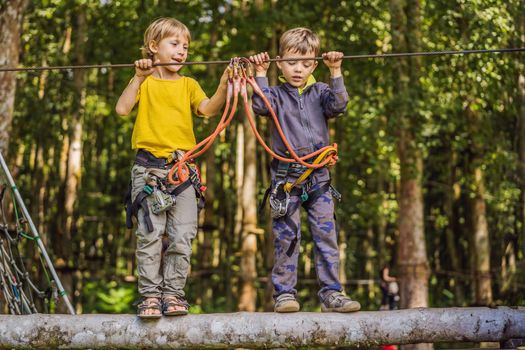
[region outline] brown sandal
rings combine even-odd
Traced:
[[[178,297],[173,295],[169,296],[165,296],[163,299],[163,314],[167,316],[173,316],[188,315],[189,305],[186,300],[182,297]]]
[[[162,310],[161,299],[157,297],[146,297],[137,306],[138,311],[137,314],[138,317],[144,319],[159,319],[162,315]],[[152,311],[155,313],[145,313],[149,311],[152,312]]]

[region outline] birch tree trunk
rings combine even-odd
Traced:
[[[471,109],[469,104],[466,111],[471,149],[471,159],[469,159],[468,169],[470,178],[472,182],[471,188],[474,193],[469,195],[469,212],[471,216],[470,220],[472,236],[470,249],[473,260],[473,264],[472,269],[474,274],[475,300],[475,305],[488,305],[492,303],[491,275],[490,274],[490,243],[486,212],[484,174],[481,166],[482,160],[482,154],[481,146],[478,140],[480,120],[478,114]]]
[[[266,272],[266,285],[264,293],[264,311],[273,311],[274,303],[273,297],[274,289],[271,278],[274,261],[274,237],[272,227],[272,220],[269,212],[268,203],[264,209],[266,225],[264,227],[264,264]],[[263,150],[258,158],[262,169],[264,169],[261,175],[263,186],[269,186],[271,181],[269,173],[268,167],[272,159],[270,155]],[[278,53],[278,43],[280,34],[281,24],[276,23],[273,29],[272,36],[269,43],[269,51],[270,57],[275,57]],[[269,140],[269,133],[271,122],[266,118],[258,118],[257,123],[262,135]],[[269,84],[274,87],[278,82],[278,74],[276,64],[271,64],[268,73]],[[273,1],[268,5],[272,11],[276,11],[277,2]]]
[[[0,66],[18,66],[21,29],[26,0],[12,0],[0,3],[0,48]],[[7,150],[9,142],[9,136],[13,115],[14,103],[16,87],[16,72],[4,72],[0,74],[0,150],[4,155]]]
[[[241,201],[243,217],[242,220],[242,247],[241,270],[241,283],[239,304],[238,307],[240,311],[256,311],[257,291],[255,287],[255,283],[257,276],[256,263],[257,241],[256,235],[257,229],[256,172],[257,165],[256,146],[256,139],[248,124],[247,118],[243,118],[242,129],[249,131],[244,133],[244,173],[241,196],[239,198]]]
[[[47,349],[51,348],[76,349],[216,349],[248,348],[252,349],[340,347],[367,349],[389,344],[409,344],[423,341],[436,342],[460,342],[503,341],[522,337],[525,332],[525,309],[501,307],[496,308],[460,308],[420,309],[372,312],[363,311],[349,315],[333,313],[292,313],[288,314],[266,313],[230,313],[190,315],[183,317],[163,318],[152,323],[138,321],[135,315],[119,315],[115,314],[57,315],[36,314],[30,315],[0,315],[0,349]]]
[[[76,223],[75,212],[78,195],[78,190],[81,178],[82,154],[82,143],[83,121],[85,109],[86,89],[86,70],[76,70],[74,73],[74,89],[73,108],[69,134],[70,135],[68,151],[65,183],[64,210],[64,216],[62,221],[63,239],[53,242],[56,248],[55,251],[60,252],[59,256],[66,264],[62,272],[61,280],[64,285],[64,289],[71,295],[74,288],[73,277],[73,272],[69,267],[69,261],[73,258],[74,236],[77,230]],[[74,30],[73,37],[74,42],[73,63],[79,65],[85,64],[85,51],[84,47],[87,39],[87,30],[86,7],[81,4],[74,12]],[[60,309],[57,311],[64,311]]]
[[[474,239],[473,240],[474,244],[472,253],[475,255],[475,301],[476,305],[488,305],[492,303],[491,275],[490,274],[490,247],[489,234],[486,215],[485,191],[484,186],[483,173],[480,168],[476,168],[473,175],[474,179],[475,192],[474,196],[471,200],[472,212],[471,210],[472,218]]]

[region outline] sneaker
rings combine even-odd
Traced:
[[[321,304],[321,308],[322,312],[336,312],[345,313],[359,311],[361,307],[359,302],[353,300],[349,297],[340,292],[336,291],[331,293],[322,300]]]
[[[294,295],[290,293],[285,293],[280,295],[276,298],[276,302],[274,307],[274,311],[280,313],[286,313],[295,312],[299,311],[300,307],[300,306],[296,299]]]

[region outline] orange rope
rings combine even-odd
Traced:
[[[326,166],[334,165],[338,159],[337,152],[337,144],[326,146],[312,153],[299,157],[295,152],[285,136],[278,119],[270,103],[255,81],[251,72],[251,65],[248,59],[244,58],[237,58],[232,60],[231,67],[231,76],[228,82],[228,89],[225,108],[220,120],[214,132],[182,156],[173,166],[168,173],[167,177],[169,182],[174,185],[178,185],[187,180],[189,176],[189,169],[187,163],[201,155],[210,148],[216,138],[232,121],[237,109],[239,92],[243,99],[245,109],[250,126],[261,146],[273,157],[281,161],[289,163],[296,162],[310,169],[317,169]],[[252,87],[254,92],[261,97],[269,111],[275,124],[275,126],[287,150],[290,154],[291,158],[281,156],[274,152],[266,143],[261,136],[256,127],[250,106],[248,100],[247,83]],[[326,157],[316,165],[305,161],[316,156],[326,151]],[[247,65],[248,69],[241,66],[239,62],[243,62]],[[232,94],[234,102],[230,105]],[[177,179],[174,179],[174,173],[177,173]]]
[[[328,154],[325,160],[318,164],[313,164],[305,162],[305,160],[312,158],[325,151],[329,148],[333,148],[337,149],[337,143],[330,146],[326,146],[314,152],[301,157],[297,155],[287,140],[281,127],[279,121],[268,100],[255,81],[252,76],[246,79],[252,87],[255,93],[257,93],[262,99],[269,111],[273,119],[276,128],[285,146],[292,157],[293,158],[287,158],[279,155],[272,150],[268,146],[257,131],[253,119],[250,108],[246,99],[245,102],[245,109],[248,116],[250,125],[259,142],[268,153],[273,157],[287,163],[297,162],[308,168],[313,168],[315,169],[323,167],[329,164],[333,164],[337,159],[337,153],[334,151]]]

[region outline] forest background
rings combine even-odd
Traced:
[[[523,53],[442,56],[410,58],[344,60],[343,72],[350,99],[347,113],[329,122],[333,140],[339,144],[339,163],[332,169],[333,183],[343,196],[336,209],[339,228],[341,278],[347,292],[368,310],[377,310],[380,302],[379,268],[390,264],[392,274],[400,279],[402,306],[525,305],[525,62]],[[280,34],[290,28],[305,25],[319,34],[323,51],[338,50],[348,55],[398,52],[525,47],[525,2],[521,0],[450,0],[264,1],[66,0],[0,1],[3,47],[1,62],[25,66],[130,63],[139,58],[144,29],[155,17],[172,16],[185,23],[193,34],[188,61],[227,59],[267,50],[275,58]],[[123,205],[134,155],[130,143],[135,113],[122,119],[114,111],[116,100],[133,75],[133,69],[91,69],[0,73],[1,148],[77,312],[134,313],[133,301],[137,298],[134,255],[135,239],[133,231],[126,229]],[[268,166],[270,159],[257,144],[241,110],[232,124],[198,162],[207,186],[207,204],[200,217],[199,233],[193,244],[192,268],[186,291],[194,312],[259,311],[272,309],[271,293],[272,237],[268,210],[258,216],[256,207],[269,183]],[[298,291],[304,310],[319,310],[311,236],[303,225]],[[182,72],[197,79],[208,94],[212,95],[224,66],[195,65],[185,67]],[[22,242],[26,262],[37,279],[45,283],[34,246]],[[195,118],[196,139],[202,140],[215,128],[218,118],[208,120]],[[329,72],[321,63],[314,75],[320,82],[328,80]],[[259,117],[258,126],[268,140],[269,121]],[[270,80],[276,84],[278,72],[272,64]],[[6,14],[14,8],[17,20],[9,22]]]

